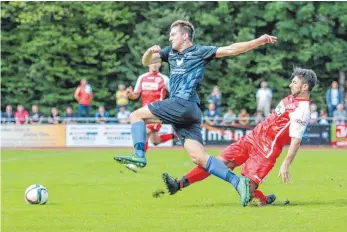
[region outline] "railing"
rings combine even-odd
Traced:
[[[39,123],[40,124],[92,124],[96,123],[97,124],[126,124],[128,123],[123,123],[119,120],[113,117],[102,118],[88,117],[77,117],[73,118],[67,117],[60,117],[59,119],[55,120],[56,119],[51,119],[48,117],[44,117],[41,123]],[[232,124],[228,123],[227,125],[239,125],[240,120],[247,120],[250,122],[246,125],[256,125],[257,120],[259,123],[259,119],[255,117],[241,118],[236,117],[232,122]],[[334,119],[333,117],[329,117],[327,118],[318,118],[316,123],[313,124],[318,124],[325,125],[334,124]],[[1,118],[1,124],[15,124],[16,120],[13,118]],[[225,125],[224,120],[221,118],[214,120],[210,120],[215,122],[216,123],[211,125]],[[205,117],[202,118],[202,123],[206,123]],[[322,119],[326,121],[326,123],[321,123]],[[343,123],[347,123],[347,119],[345,119]],[[29,118],[28,124],[31,124],[30,120]],[[33,124],[38,124],[38,123],[31,123]],[[261,120],[262,121],[265,119]]]

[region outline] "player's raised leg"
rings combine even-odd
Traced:
[[[114,159],[118,162],[124,164],[133,164],[139,167],[145,167],[147,163],[145,155],[145,145],[147,138],[146,126],[144,120],[151,119],[159,119],[153,115],[147,105],[131,113],[130,117],[131,123],[131,130],[133,142],[135,150],[133,155],[121,156],[115,156]]]

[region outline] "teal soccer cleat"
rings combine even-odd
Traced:
[[[246,207],[250,200],[250,180],[248,178],[241,176],[237,187],[236,188],[237,191],[240,196],[241,200],[241,205],[244,207]]]
[[[115,160],[119,163],[124,164],[133,164],[140,168],[144,168],[146,166],[147,162],[147,161],[145,157],[137,157],[136,154],[131,155],[133,156],[115,156],[114,159]]]

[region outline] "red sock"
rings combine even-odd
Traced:
[[[254,192],[254,197],[260,200],[262,204],[266,204],[267,197],[266,199],[266,197],[260,190],[256,189]]]
[[[190,184],[192,184],[198,181],[200,181],[206,178],[210,175],[205,169],[199,166],[196,166],[196,167],[189,171],[185,176]]]
[[[148,141],[146,141],[144,151],[147,152],[148,148]]]
[[[159,136],[161,140],[162,144],[163,143],[170,140],[174,138],[174,135],[172,134],[164,134]]]

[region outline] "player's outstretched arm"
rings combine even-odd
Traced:
[[[281,177],[283,182],[285,183],[289,183],[290,182],[289,169],[290,164],[291,164],[295,157],[300,146],[301,140],[301,139],[293,137],[291,141],[291,143],[288,150],[287,155],[281,166],[280,170],[279,171],[278,177]]]
[[[233,56],[244,53],[250,50],[251,50],[268,43],[274,43],[277,41],[277,37],[265,34],[258,38],[247,42],[241,42],[232,44],[228,46],[218,48],[216,54],[216,58],[219,58],[229,56]]]
[[[136,92],[133,92],[133,89],[130,85],[126,90],[127,97],[132,100],[135,100],[139,98],[141,94]]]
[[[150,65],[151,64],[159,63],[161,62],[161,58],[159,53],[161,49],[162,48],[158,45],[155,45],[147,49],[142,58],[142,64],[146,66]]]

